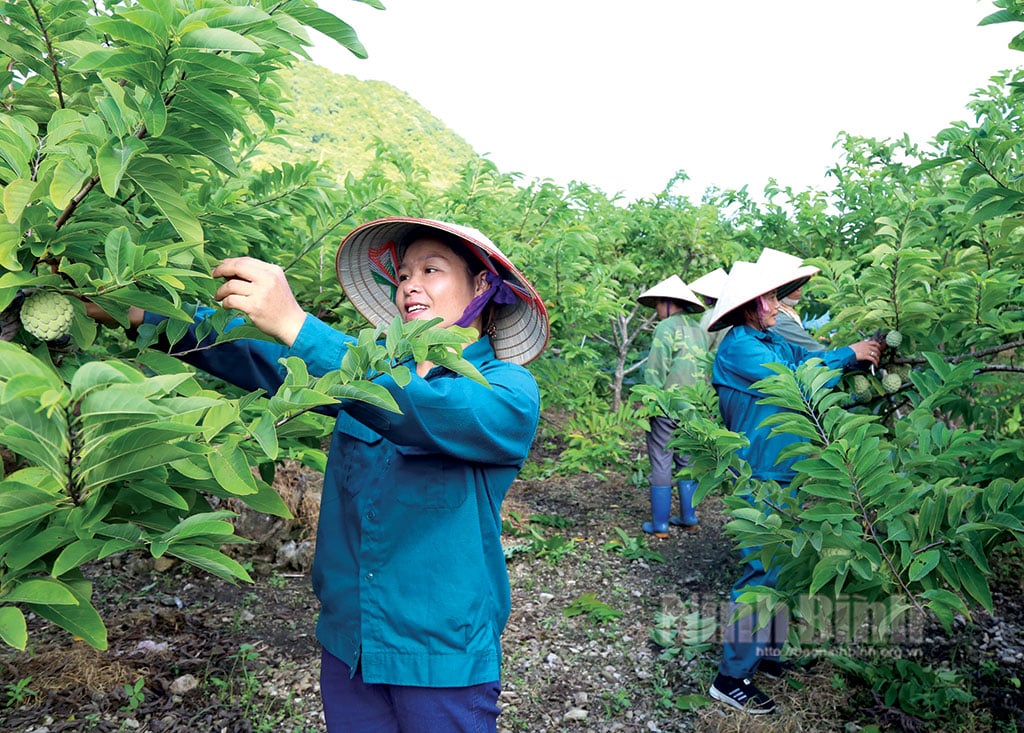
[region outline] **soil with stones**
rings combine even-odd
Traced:
[[[975,697],[965,713],[924,721],[904,714],[823,658],[799,668],[785,681],[756,680],[782,707],[776,715],[753,717],[709,701],[705,692],[714,675],[719,649],[713,638],[708,648],[654,644],[650,634],[665,612],[681,617],[692,608],[723,609],[738,571],[738,556],[726,534],[720,500],[711,497],[699,507],[700,528],[690,533],[674,527],[669,540],[646,540],[638,528],[648,509],[645,492],[616,477],[580,476],[516,481],[503,507],[514,606],[503,639],[505,657],[499,726],[504,731],[858,731],[874,724],[885,730],[1019,730],[1024,728],[1024,644],[1020,552],[1009,555],[995,588],[995,614],[976,613],[971,624],[960,623],[951,636],[929,625],[914,646],[894,649],[923,664],[956,663]],[[154,733],[323,732],[318,690],[318,647],[313,634],[317,606],[309,586],[309,518],[315,515],[316,479],[293,467],[280,473],[277,484],[302,521],[289,523],[243,513],[238,533],[258,540],[239,549],[238,560],[251,563],[255,584],[235,586],[181,565],[154,565],[153,560],[127,554],[87,568],[98,607],[109,629],[109,650],[100,652],[37,619],[31,620],[28,650],[0,649],[0,731],[22,733],[70,731],[148,731]]]

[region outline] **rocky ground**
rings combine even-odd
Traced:
[[[904,715],[825,659],[814,659],[786,681],[761,681],[784,709],[775,716],[754,718],[712,703],[704,696],[717,662],[718,647],[686,646],[664,634],[659,646],[650,637],[660,618],[667,632],[684,628],[660,615],[665,611],[681,618],[692,608],[721,609],[738,568],[718,501],[712,497],[700,508],[701,526],[697,532],[674,531],[670,540],[645,542],[637,529],[647,507],[643,493],[620,479],[585,476],[517,481],[504,506],[514,607],[504,638],[505,657],[501,728],[507,732],[588,731],[870,731],[872,723],[887,731],[1024,730],[1024,645],[1020,553],[1008,555],[996,591],[996,614],[977,614],[972,625],[960,623],[953,636],[929,627],[916,645],[889,649],[888,653],[931,663],[952,662],[963,672],[976,701],[937,720],[923,721]],[[182,566],[154,566],[153,561],[125,555],[89,569],[110,638],[110,649],[101,653],[40,622],[32,622],[28,651],[0,650],[0,730],[15,733],[56,733],[60,731],[149,731],[153,733],[322,732],[317,685],[318,649],[312,633],[316,608],[308,580],[308,527],[249,516],[239,532],[260,539],[240,558],[251,564],[256,584],[236,587]],[[315,515],[316,481],[302,472],[283,473],[282,483],[300,517]]]

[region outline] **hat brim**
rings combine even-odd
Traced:
[[[716,268],[698,278],[689,284],[689,288],[695,293],[707,299],[713,300],[717,301],[721,294],[723,288],[728,276],[724,269],[720,268]]]
[[[694,313],[703,311],[706,307],[697,296],[682,280],[679,276],[674,274],[646,290],[637,297],[637,301],[641,304],[650,307],[656,307],[659,301],[665,299],[676,301],[687,312]]]
[[[376,251],[392,242],[401,242],[412,228],[424,227],[455,236],[474,250],[487,267],[505,280],[518,296],[516,304],[495,306],[492,344],[497,358],[520,364],[526,364],[539,356],[547,345],[550,335],[549,321],[545,306],[536,291],[526,278],[490,240],[477,230],[459,225],[427,219],[407,217],[388,217],[363,224],[351,231],[341,242],[336,257],[336,272],[343,290],[356,309],[373,325],[389,324],[399,313],[393,299],[395,285],[382,279],[371,266],[371,250]]]

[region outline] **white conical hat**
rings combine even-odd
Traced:
[[[784,297],[802,286],[815,274],[820,273],[820,268],[809,265],[804,265],[801,258],[782,251],[766,247],[761,252],[757,260],[757,264],[769,264],[783,268],[791,268],[796,274],[792,282],[779,289],[779,298]]]
[[[738,260],[730,270],[721,295],[713,310],[708,327],[708,331],[715,331],[735,324],[738,313],[744,306],[759,297],[775,291],[805,276],[801,274],[799,276],[791,265],[769,260],[758,264]]]
[[[679,276],[674,274],[640,294],[637,299],[640,304],[651,307],[655,307],[659,299],[670,299],[682,302],[689,308],[690,312],[699,312],[705,310],[705,306],[688,286],[682,280]]]
[[[690,289],[699,295],[716,300],[719,298],[728,276],[727,272],[723,268],[719,267],[701,276],[689,284]]]
[[[490,338],[497,358],[523,365],[539,356],[547,345],[550,333],[549,320],[545,306],[534,288],[492,241],[474,228],[432,220],[408,217],[388,217],[366,223],[353,230],[341,241],[336,258],[336,273],[347,297],[365,318],[374,325],[389,323],[399,314],[394,299],[397,278],[398,256],[396,245],[414,228],[425,227],[456,236],[472,250],[488,270],[500,276],[517,296],[516,304],[496,306],[494,321],[494,335]]]

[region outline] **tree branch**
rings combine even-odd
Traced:
[[[58,67],[56,56],[45,24],[35,2],[30,0],[29,4],[39,26],[41,34],[46,46],[50,69],[54,79],[56,93],[58,100],[58,104],[61,109],[65,109],[65,103],[62,88],[61,78],[58,72]]]

